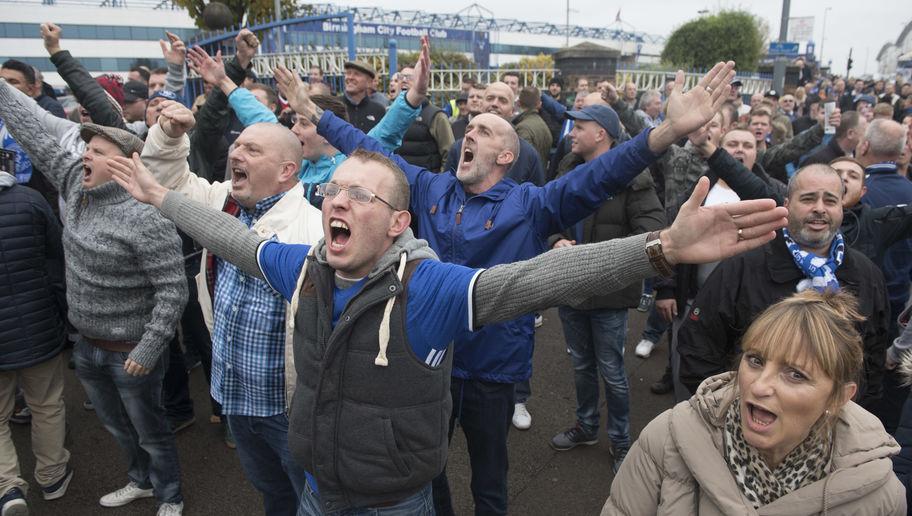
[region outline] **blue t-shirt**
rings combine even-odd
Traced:
[[[482,270],[434,260],[423,260],[412,274],[408,288],[406,333],[414,355],[432,367],[437,367],[443,360],[447,347],[457,334],[464,331],[472,331],[472,289],[475,279]],[[310,246],[301,244],[287,244],[271,241],[261,245],[258,252],[258,263],[268,283],[288,301],[292,298]],[[334,301],[333,326],[349,301],[358,294],[365,283],[365,279],[348,288],[340,289],[334,286]]]

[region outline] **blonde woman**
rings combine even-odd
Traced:
[[[695,396],[660,415],[645,428],[630,451],[611,487],[611,494],[602,511],[603,515],[699,514],[782,515],[898,515],[906,513],[905,490],[891,470],[891,456],[899,452],[899,445],[886,433],[878,419],[852,402],[862,364],[861,339],[854,327],[860,317],[855,300],[846,294],[824,293],[808,290],[773,305],[755,319],[742,340],[743,352],[735,371],[710,377],[701,384]]]

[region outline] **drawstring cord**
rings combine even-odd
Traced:
[[[387,367],[389,362],[386,354],[389,342],[390,332],[389,323],[391,312],[397,296],[393,296],[387,301],[384,312],[379,331],[379,350],[374,362],[376,366]],[[407,260],[407,253],[403,252],[400,256],[400,263],[397,272],[397,276],[401,283],[403,276],[405,267]]]

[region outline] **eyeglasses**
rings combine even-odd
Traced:
[[[325,183],[317,185],[316,190],[317,194],[325,198],[332,198],[339,194],[343,189],[347,194],[350,200],[363,204],[368,204],[375,199],[380,201],[395,211],[400,211],[391,204],[366,188],[357,186],[346,187],[335,183]]]

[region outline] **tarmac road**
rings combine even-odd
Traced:
[[[510,431],[510,513],[518,515],[597,515],[608,496],[613,475],[608,439],[603,429],[599,445],[558,453],[547,444],[553,435],[568,428],[574,421],[575,397],[570,363],[556,309],[544,312],[544,324],[538,331],[532,382],[533,394],[528,406],[534,420],[530,431]],[[34,458],[30,451],[28,426],[11,425],[24,476],[31,484],[28,501],[32,515],[102,516],[155,515],[155,503],[151,500],[141,500],[124,507],[112,509],[100,507],[97,500],[104,494],[121,487],[127,483],[125,460],[113,439],[92,413],[81,408],[86,395],[71,369],[66,371],[67,418],[70,428],[68,447],[72,454],[71,463],[76,472],[66,496],[56,501],[44,502],[33,479]],[[219,426],[210,424],[207,388],[201,368],[191,373],[191,390],[197,413],[197,422],[177,436],[182,476],[186,515],[262,515],[260,496],[244,478],[235,453],[223,444]],[[632,353],[646,319],[644,314],[631,310],[625,358],[631,391],[631,432],[634,439],[650,420],[673,404],[672,395],[656,396],[649,392],[648,386],[661,376],[667,359],[667,346],[662,342],[648,360],[639,359]],[[468,457],[462,435],[457,429],[450,451],[448,474],[457,514],[473,514]]]

